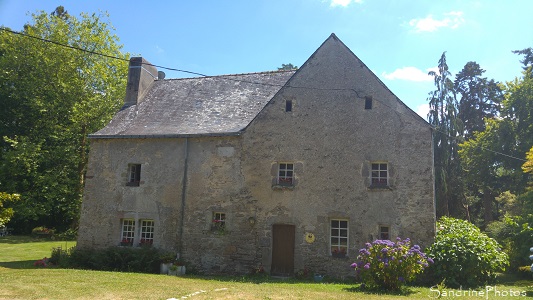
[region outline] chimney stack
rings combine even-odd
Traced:
[[[148,61],[141,57],[131,57],[129,64],[129,68],[125,102],[123,109],[136,104],[140,103],[144,95],[149,89],[151,85],[158,77],[158,73],[157,69],[148,62]]]

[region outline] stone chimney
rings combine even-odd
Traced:
[[[127,85],[126,92],[125,103],[123,107],[124,108],[140,103],[145,94],[149,89],[152,84],[158,77],[158,73],[157,69],[148,62],[148,61],[141,57],[131,57],[129,64],[129,68]]]

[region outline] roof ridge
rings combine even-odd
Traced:
[[[229,74],[215,75],[205,76],[191,77],[177,78],[159,79],[157,81],[163,80],[162,81],[183,80],[191,79],[206,78],[229,77],[243,76],[248,75],[269,74],[281,73],[294,72],[297,70],[295,69],[291,70],[283,70],[263,71],[259,72],[241,73]]]

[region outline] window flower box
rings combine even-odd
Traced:
[[[133,246],[133,240],[129,239],[122,239],[121,243],[120,241],[120,246],[129,246],[129,247]]]
[[[293,178],[287,177],[279,177],[278,180],[278,185],[283,186],[292,186],[293,184]]]
[[[221,235],[225,234],[226,233],[225,222],[226,221],[222,220],[213,219],[212,222],[211,228],[211,232]]]
[[[345,258],[346,256],[346,249],[344,248],[339,249],[335,248],[336,249],[333,249],[331,253],[332,257],[337,258]]]
[[[142,247],[151,247],[153,243],[153,240],[151,239],[141,239],[139,243],[139,246]]]

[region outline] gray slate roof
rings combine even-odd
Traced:
[[[237,134],[245,128],[291,77],[295,71],[269,72],[180,79],[156,80],[150,89],[137,105],[130,106],[118,112],[112,120],[106,127],[90,136],[96,138],[191,136],[200,135],[209,135],[213,136]]]

